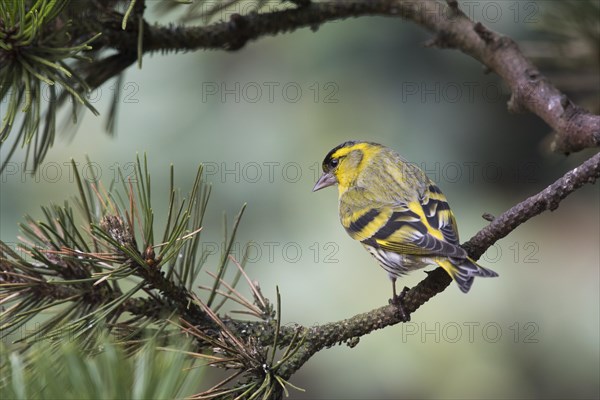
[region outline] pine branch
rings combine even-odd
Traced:
[[[570,194],[587,183],[594,183],[600,176],[600,152],[562,177],[539,193],[510,208],[463,245],[469,255],[476,260],[492,245],[498,240],[504,237],[518,226],[544,211],[556,209],[561,201]],[[389,305],[341,321],[303,329],[306,334],[306,341],[302,348],[280,368],[279,372],[286,380],[317,352],[325,348],[345,342],[352,346],[357,343],[357,339],[375,330],[403,322],[403,317],[394,305]],[[430,299],[445,289],[451,282],[449,275],[441,268],[437,268],[416,286],[406,293],[403,303],[405,312],[411,315]]]
[[[389,305],[340,321],[311,327],[282,325],[279,292],[275,309],[234,259],[253,294],[253,300],[247,299],[232,285],[223,280],[228,257],[227,251],[209,289],[208,303],[202,299],[191,289],[205,258],[197,259],[199,230],[208,194],[201,194],[200,169],[186,205],[176,200],[171,170],[171,197],[163,243],[154,246],[153,219],[149,177],[146,164],[137,159],[135,196],[131,183],[120,177],[127,196],[124,201],[117,201],[118,194],[103,193],[102,185],[92,179],[84,184],[74,169],[80,195],[80,208],[90,227],[82,232],[68,206],[44,209],[48,222],[30,220],[22,229],[30,242],[24,242],[23,247],[36,262],[30,262],[0,242],[0,304],[8,308],[2,310],[3,334],[21,326],[40,312],[52,309],[55,315],[42,323],[40,329],[32,333],[35,340],[75,331],[84,340],[94,344],[94,335],[103,326],[119,331],[127,343],[140,342],[148,325],[180,318],[182,332],[196,338],[193,356],[208,359],[211,365],[235,369],[234,375],[197,398],[209,398],[216,394],[254,392],[277,397],[293,385],[287,379],[318,351],[342,343],[354,347],[363,335],[405,321],[395,305]],[[563,199],[586,183],[592,183],[600,177],[600,152],[568,173],[544,190],[509,209],[463,245],[472,258],[478,259],[488,247],[534,216],[546,210],[554,210]],[[416,286],[406,292],[403,303],[405,312],[409,315],[448,286],[452,279],[439,267]],[[245,313],[258,317],[258,322],[217,315],[216,294],[244,306]],[[127,291],[122,290],[117,282],[134,277],[135,286]],[[284,349],[282,356],[276,361],[276,349]],[[137,294],[141,291],[146,292],[145,298]],[[167,335],[176,334],[171,328]]]
[[[54,141],[57,109],[70,97],[74,99],[72,115],[75,123],[82,104],[96,113],[84,95],[89,91],[120,75],[136,61],[140,64],[144,53],[208,49],[237,50],[253,40],[306,27],[316,30],[322,24],[347,18],[373,15],[408,19],[420,25],[435,35],[428,45],[443,48],[455,48],[474,58],[501,77],[513,92],[507,108],[512,112],[530,111],[545,121],[556,133],[551,144],[552,150],[562,153],[576,152],[586,148],[600,146],[600,116],[591,113],[576,105],[553,85],[523,54],[513,40],[469,19],[460,9],[456,1],[441,2],[433,0],[365,0],[313,2],[307,1],[288,1],[295,6],[261,13],[232,14],[229,21],[194,27],[149,25],[143,18],[146,2],[129,0],[125,16],[114,9],[122,1],[90,2],[90,7],[82,8],[77,3],[64,0],[59,2],[42,1],[37,3],[51,17],[35,19],[35,8],[24,14],[29,25],[24,34],[17,29],[24,24],[7,9],[0,8],[5,22],[0,25],[0,101],[9,98],[8,109],[0,136],[5,146],[8,134],[15,129],[18,133],[0,170],[4,168],[19,144],[26,145],[32,157],[28,160],[36,169]],[[233,0],[225,3],[218,3],[200,12],[196,17],[211,17],[225,5],[240,2]],[[50,85],[50,99],[45,111],[40,102],[43,82]],[[116,96],[110,109],[107,127],[113,129],[117,106]],[[13,124],[20,107],[26,116],[22,125],[16,129]],[[54,82],[66,89],[59,97],[56,92]],[[107,49],[116,50],[116,54],[98,58]],[[260,10],[263,3],[259,1],[255,8]],[[89,58],[78,54],[85,51]],[[43,127],[40,122],[44,110]],[[88,45],[93,40],[94,50]],[[66,43],[67,38],[75,39]]]
[[[0,144],[5,145],[10,132],[16,130],[16,137],[5,159],[0,166],[0,172],[4,169],[19,144],[26,148],[27,160],[35,166],[43,159],[55,139],[58,89],[63,89],[63,98],[72,100],[74,109],[80,104],[86,107],[95,114],[99,114],[84,95],[90,90],[80,72],[72,67],[75,61],[90,62],[81,54],[91,49],[90,45],[100,34],[86,32],[74,39],[70,34],[71,24],[61,17],[67,5],[67,0],[51,1],[43,0],[35,2],[17,1],[0,3],[0,103],[7,101],[0,126]],[[21,111],[24,117],[18,129],[15,125]],[[44,100],[43,91],[48,88],[49,97]]]
[[[315,30],[324,23],[353,17],[373,15],[403,18],[415,22],[436,35],[429,45],[442,48],[455,48],[474,58],[499,75],[507,84],[513,93],[507,107],[512,112],[529,111],[539,116],[557,133],[551,146],[554,151],[564,153],[576,152],[586,148],[600,146],[600,116],[592,114],[574,104],[547,79],[539,71],[521,52],[517,44],[507,36],[501,35],[470,19],[459,9],[456,2],[445,3],[433,0],[365,0],[357,1],[322,2],[306,4],[302,7],[260,14],[254,13],[247,15],[233,14],[229,22],[221,22],[206,26],[195,27],[147,26],[144,31],[144,53],[160,51],[187,51],[206,49],[238,50],[250,41],[266,36],[290,32],[305,26]],[[134,46],[135,37],[130,32],[118,35],[120,43],[130,43],[125,47]]]
[[[123,322],[125,312],[133,316],[127,323],[133,332],[149,324],[156,324],[175,314],[213,329],[212,321],[192,300],[191,287],[204,263],[205,257],[197,259],[199,236],[210,190],[201,183],[202,169],[198,169],[196,179],[187,200],[178,198],[171,169],[170,205],[166,214],[167,222],[161,244],[154,245],[154,216],[151,204],[150,181],[146,160],[142,163],[138,157],[135,180],[125,180],[122,171],[118,173],[123,189],[107,193],[102,184],[94,178],[83,182],[74,161],[72,164],[79,192],[78,204],[83,217],[78,218],[69,205],[44,207],[45,221],[35,221],[27,216],[27,224],[20,225],[24,235],[17,251],[0,241],[0,304],[6,307],[0,311],[1,320],[0,331],[5,336],[18,329],[45,310],[53,312],[53,316],[39,324],[23,341],[43,339],[57,330],[68,330],[77,335],[93,333],[91,328],[102,325],[110,328],[116,322]],[[130,281],[122,286],[118,284],[125,279]],[[144,291],[148,297],[138,296]]]
[[[221,356],[212,359],[213,365],[231,362],[236,359],[246,361],[238,361],[238,371],[220,384],[196,397],[204,399],[217,395],[249,393],[244,390],[267,392],[274,398],[281,398],[287,390],[286,385],[291,385],[287,380],[317,352],[335,345],[345,343],[350,347],[356,346],[360,338],[376,330],[395,325],[405,321],[405,316],[398,312],[398,308],[392,304],[339,321],[311,327],[295,326],[281,326],[280,315],[278,311],[276,330],[270,322],[249,322],[220,317],[212,313],[212,318],[227,332],[227,336],[234,344],[244,343],[255,348],[254,356],[248,357],[243,344],[235,351],[236,345],[213,343],[216,348],[222,347],[230,350],[220,351]],[[505,236],[521,224],[544,211],[556,209],[562,200],[579,188],[600,178],[600,152],[565,175],[539,193],[510,208],[463,245],[472,258],[477,259],[494,243]],[[410,316],[429,300],[446,289],[452,281],[449,276],[441,267],[429,272],[427,277],[417,285],[406,292],[403,302],[404,311]],[[289,346],[282,358],[276,362],[265,362],[265,345],[273,348]],[[194,334],[204,341],[215,340],[196,328]],[[237,379],[238,383],[228,386]],[[186,322],[190,328],[194,325]],[[245,376],[246,380],[238,380]]]
[[[268,368],[260,376],[259,383],[264,379],[264,374],[270,373],[286,381],[316,353],[337,344],[345,343],[353,348],[361,337],[377,330],[403,322],[405,317],[399,313],[395,305],[388,305],[344,320],[311,327],[295,326],[281,326],[275,331],[272,323],[244,321],[227,318],[221,318],[231,335],[242,341],[257,339],[261,346],[295,346],[293,354],[273,364],[266,364]],[[507,210],[463,245],[472,258],[477,259],[493,244],[514,230],[518,226],[544,211],[556,209],[562,200],[579,188],[588,183],[594,183],[600,176],[600,153],[592,157],[576,168],[572,170],[542,191]],[[443,269],[437,268],[428,274],[426,278],[406,293],[403,303],[405,312],[409,315],[415,312],[424,304],[449,286],[451,279]],[[283,390],[282,385],[276,385],[273,390],[280,395]],[[236,388],[245,388],[244,384],[239,384]],[[303,338],[301,344],[297,341],[299,336]]]

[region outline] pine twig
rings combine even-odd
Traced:
[[[600,178],[600,152],[566,174],[542,191],[507,210],[463,245],[471,257],[476,260],[492,245],[498,240],[504,237],[518,226],[544,211],[556,209],[562,200],[579,188]],[[280,375],[286,380],[317,352],[323,349],[367,334],[375,330],[403,322],[403,317],[394,305],[388,305],[341,321],[304,329],[307,335],[305,344],[301,350],[281,367]],[[416,286],[407,292],[403,301],[404,310],[409,315],[413,313],[434,296],[443,291],[451,282],[449,275],[441,268],[437,268]]]

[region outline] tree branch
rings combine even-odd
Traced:
[[[291,32],[299,28],[306,27],[316,30],[320,25],[330,21],[369,15],[399,17],[416,22],[436,35],[429,45],[444,48],[456,48],[477,60],[497,73],[507,84],[513,93],[507,107],[512,112],[531,111],[542,119],[557,133],[551,145],[553,151],[565,153],[575,152],[586,148],[600,146],[600,116],[592,114],[574,104],[545,78],[533,64],[526,59],[515,42],[508,37],[489,30],[479,22],[475,23],[460,11],[456,2],[445,3],[432,0],[364,0],[310,3],[298,8],[260,14],[252,13],[245,15],[233,14],[228,22],[220,22],[205,27],[144,26],[143,52],[188,51],[202,49],[213,49],[238,50],[248,42],[265,36]],[[113,46],[124,51],[117,58],[122,57],[122,61],[114,71],[115,75],[135,61],[134,50],[137,44],[137,31],[131,27],[126,31],[109,31],[102,39],[105,45]],[[90,74],[93,86],[106,80],[112,72],[104,69],[93,68],[94,72]],[[102,72],[103,79],[97,79],[97,73]]]
[[[467,242],[462,245],[473,259],[477,259],[494,243],[505,236],[521,224],[544,211],[556,209],[563,199],[586,183],[594,183],[600,176],[600,152],[575,168],[542,191],[509,209],[480,231]],[[356,339],[375,330],[403,322],[403,318],[394,305],[389,305],[344,320],[304,329],[306,336],[306,341],[302,349],[280,367],[279,372],[282,377],[287,379],[296,371],[313,355],[324,348],[345,342],[352,346],[357,343]],[[410,315],[434,296],[444,290],[451,282],[449,275],[441,268],[437,268],[416,286],[407,292],[404,299],[405,312]]]
[[[197,297],[184,285],[171,280],[158,265],[152,246],[148,246],[145,252],[136,254],[127,260],[118,259],[112,260],[120,263],[125,262],[146,285],[144,289],[151,295],[147,298],[135,297],[124,299],[107,318],[129,312],[135,320],[143,317],[150,321],[159,321],[163,317],[161,311],[175,311],[185,320],[186,332],[194,334],[198,340],[197,351],[222,346],[223,331],[243,361],[239,365],[240,373],[250,374],[260,381],[267,378],[265,374],[274,374],[277,379],[287,380],[307,361],[320,350],[345,342],[353,348],[361,337],[379,329],[406,321],[395,305],[389,305],[340,321],[311,327],[299,326],[281,326],[279,311],[270,318],[263,321],[246,321],[217,316],[210,308],[197,301]],[[561,201],[577,189],[600,178],[600,153],[598,153],[539,193],[514,206],[494,220],[463,245],[472,258],[478,259],[488,247],[534,216],[544,211],[556,209]],[[28,304],[30,294],[46,308],[53,306],[52,300],[75,300],[86,303],[86,310],[119,300],[121,292],[111,292],[108,285],[103,293],[90,289],[88,294],[71,286],[49,285],[43,276],[37,274],[33,264],[29,264],[7,246],[0,242],[0,303],[21,297],[21,312]],[[437,268],[416,286],[406,292],[403,303],[405,311],[409,316],[450,284],[452,280],[443,269]],[[67,249],[42,251],[38,254],[57,255],[65,257],[40,260],[54,266],[68,259],[73,262],[72,269],[66,264],[52,270],[58,270],[67,285],[69,280],[90,277],[80,268],[89,267],[94,253],[89,253],[86,260],[84,252]],[[108,235],[121,245],[125,243],[136,249],[134,237],[116,230],[124,228],[114,223],[108,227],[106,222],[101,225]],[[272,362],[276,349],[287,347],[286,357],[276,363]],[[99,290],[109,281],[97,282],[86,280],[86,284]],[[7,311],[3,315],[9,316],[8,326],[15,326],[15,317],[22,318]],[[110,260],[105,253],[97,253],[98,260]],[[38,240],[45,243],[42,233],[38,232]],[[264,354],[274,354],[270,362]],[[155,290],[161,293],[155,296],[150,293]],[[58,245],[47,242],[55,249]],[[13,305],[10,310],[20,311]],[[39,305],[34,305],[33,310],[39,309]],[[180,240],[175,235],[171,240]],[[41,332],[49,330],[47,325]],[[65,313],[61,318],[69,317]]]
[[[49,101],[43,131],[32,113],[27,114],[26,123],[18,129],[12,123],[20,104],[27,99],[21,94],[30,92],[27,87],[37,87],[40,81],[38,77],[31,75],[20,61],[14,63],[18,76],[23,75],[27,80],[18,79],[13,92],[22,95],[10,95],[10,113],[4,127],[5,136],[11,131],[17,129],[16,138],[8,158],[0,168],[4,168],[20,140],[27,145],[27,151],[38,155],[32,159],[35,169],[52,143],[58,106],[63,106],[70,97],[77,99],[93,112],[98,113],[86,99],[86,93],[120,74],[138,60],[141,66],[141,58],[144,53],[207,49],[238,50],[250,41],[266,36],[289,32],[306,26],[314,30],[326,22],[361,16],[376,16],[399,17],[415,22],[432,32],[434,36],[429,45],[444,48],[456,48],[484,64],[488,70],[494,71],[506,82],[512,93],[507,109],[513,112],[528,110],[542,118],[556,133],[550,146],[555,152],[569,153],[600,145],[600,115],[594,115],[574,104],[545,78],[523,55],[513,40],[488,29],[480,23],[470,20],[460,9],[456,0],[439,1],[431,0],[358,0],[314,2],[307,0],[296,0],[297,8],[263,13],[231,14],[229,21],[194,27],[150,25],[143,19],[144,1],[137,1],[127,26],[123,29],[124,16],[115,10],[115,2],[93,2],[83,11],[74,4],[57,21],[46,27],[49,33],[56,29],[53,25],[70,27],[67,35],[58,35],[72,38],[72,42],[54,44],[59,55],[52,55],[54,61],[68,62],[73,75],[51,78],[65,81],[69,88],[58,95],[58,101]],[[0,51],[0,57],[9,60],[20,60],[19,51],[46,54],[44,48],[24,45]],[[85,39],[92,40],[93,49],[87,54],[95,59],[91,64],[76,54],[88,48]],[[109,120],[114,120],[117,98],[115,96],[109,113]],[[37,108],[41,105],[39,91],[34,91],[32,97]],[[42,140],[24,140],[32,134]],[[47,66],[40,62],[40,68],[44,71]]]

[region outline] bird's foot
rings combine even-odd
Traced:
[[[393,297],[389,300],[389,304],[396,307],[396,311],[403,322],[407,322],[410,321],[410,314],[406,312],[403,305],[403,301],[406,294],[410,289],[405,286],[399,296],[394,293]]]

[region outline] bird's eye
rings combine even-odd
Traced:
[[[329,161],[329,165],[331,168],[335,168],[338,165],[339,161],[338,159],[334,158]]]

